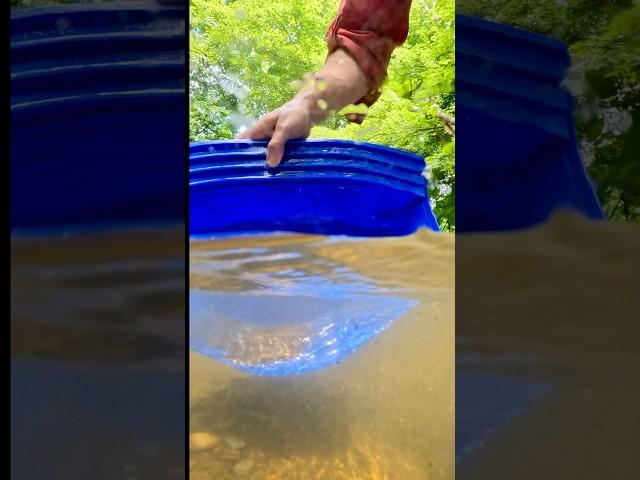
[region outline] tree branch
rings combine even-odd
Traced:
[[[444,112],[440,111],[436,114],[436,117],[443,121],[445,124],[445,130],[449,133],[453,135],[455,135],[455,117],[449,115]]]

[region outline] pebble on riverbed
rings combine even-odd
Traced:
[[[226,442],[229,446],[231,449],[236,450],[241,449],[245,447],[245,443],[243,440],[233,437],[228,437],[227,439],[226,437]]]
[[[235,465],[233,470],[237,476],[242,477],[247,477],[253,468],[255,464],[252,460],[247,459],[242,461]]]
[[[199,450],[209,449],[215,447],[219,442],[219,437],[215,435],[205,432],[199,432],[190,434],[190,449]]]

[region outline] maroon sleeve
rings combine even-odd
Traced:
[[[339,48],[345,49],[355,60],[367,77],[369,86],[369,93],[358,102],[371,106],[379,97],[381,93],[381,88],[387,73],[388,64],[392,53],[395,48],[403,44],[407,37],[409,25],[409,13],[411,5],[411,0],[341,0],[337,15],[326,34],[329,54]]]

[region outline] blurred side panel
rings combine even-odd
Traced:
[[[456,5],[456,96],[457,112],[456,189],[457,234],[456,243],[456,475],[464,479],[612,478],[629,480],[637,477],[636,433],[640,428],[638,371],[640,360],[637,292],[640,285],[640,171],[638,167],[639,84],[640,58],[633,54],[640,30],[640,5],[632,1],[594,2],[580,0],[533,2],[522,0],[459,0]]]

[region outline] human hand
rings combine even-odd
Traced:
[[[282,159],[286,142],[291,139],[308,137],[313,126],[320,123],[333,113],[363,97],[368,91],[367,78],[353,58],[341,48],[329,55],[322,69],[318,74],[305,77],[309,86],[303,87],[293,99],[260,119],[248,130],[240,134],[236,138],[261,140],[270,139],[267,150],[267,164],[271,167],[277,167]]]
[[[308,99],[296,97],[263,117],[250,128],[236,137],[242,139],[270,140],[267,149],[267,163],[271,168],[279,166],[283,156],[285,144],[289,139],[307,138],[313,125],[317,123],[316,108]]]

